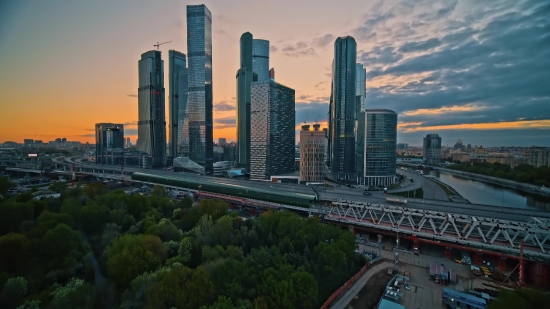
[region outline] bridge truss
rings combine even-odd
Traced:
[[[429,240],[460,244],[479,249],[485,249],[519,256],[521,239],[524,241],[524,254],[533,257],[550,259],[550,219],[532,218],[527,222],[520,222],[488,218],[455,214],[448,212],[439,212],[396,206],[366,203],[339,199],[335,202],[326,216],[326,220],[337,221],[359,227],[372,228],[394,233],[407,234]]]

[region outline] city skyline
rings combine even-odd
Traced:
[[[467,139],[473,144],[492,146],[548,146],[550,142],[550,95],[544,81],[549,79],[549,46],[544,39],[544,8],[539,1],[502,1],[493,5],[469,2],[439,1],[419,4],[395,3],[366,3],[351,0],[345,7],[337,3],[316,3],[317,12],[301,21],[301,13],[312,3],[300,2],[294,10],[285,9],[291,2],[282,1],[278,6],[247,1],[236,3],[204,1],[214,15],[213,31],[214,77],[214,136],[235,140],[235,72],[238,68],[239,36],[247,30],[271,41],[270,60],[278,72],[278,79],[296,89],[296,133],[304,120],[318,120],[325,128],[330,84],[331,47],[337,36],[352,35],[358,42],[358,63],[364,64],[367,71],[367,100],[370,108],[387,107],[399,113],[398,141],[418,146],[427,133],[436,132],[446,140]],[[166,56],[168,49],[186,51],[186,22],[185,5],[198,3],[168,1],[158,4],[128,2],[106,3],[34,3],[22,1],[0,4],[0,78],[5,81],[0,88],[0,141],[21,141],[25,138],[48,140],[61,136],[85,142],[93,142],[93,124],[100,122],[123,123],[128,136],[135,141],[137,129],[137,73],[135,62],[143,51],[153,49],[153,43],[174,40],[171,44],[160,47]],[[154,6],[158,23],[138,36],[134,34]],[[269,8],[271,15],[242,20],[237,18],[239,14]],[[349,16],[346,20],[326,22],[335,13]],[[506,32],[494,32],[496,26],[512,29]],[[60,14],[38,14],[46,9],[50,9]],[[275,23],[283,17],[289,20],[284,23]],[[64,62],[61,68],[53,64]]]

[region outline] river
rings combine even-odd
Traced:
[[[431,171],[425,171],[425,175],[431,175],[438,178],[442,182],[452,187],[466,199],[472,203],[508,207],[537,209],[550,211],[550,198],[544,197],[497,185],[479,181],[471,180],[436,170]]]

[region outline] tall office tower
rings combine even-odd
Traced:
[[[212,17],[211,13],[206,6],[202,5],[187,5],[187,25],[188,89],[187,117],[189,125],[189,159],[204,166],[206,175],[213,175],[213,107],[212,76]]]
[[[271,68],[269,71],[269,77],[271,80],[275,80],[275,72],[274,68]]]
[[[396,159],[397,114],[393,111],[385,109],[366,109],[364,113],[365,115],[364,158],[364,172],[359,183],[369,187],[385,187],[395,183]]]
[[[427,134],[427,136],[423,138],[423,146],[424,158],[425,164],[439,165],[441,162],[441,137],[435,133]]]
[[[366,88],[366,70],[362,64],[356,64],[356,99],[355,103],[356,109],[356,160],[355,165],[357,181],[360,182],[363,174],[364,174],[364,144],[365,122],[365,110]]]
[[[313,124],[314,131],[309,130],[310,125],[303,125],[300,134],[300,182],[324,182],[324,177],[323,173],[324,167],[325,143],[325,132],[320,130],[320,124]]]
[[[166,165],[166,132],[165,109],[164,67],[164,63],[161,59],[161,52],[152,50],[142,54],[139,63],[138,114],[138,136],[139,142],[137,146],[137,150],[148,153],[151,158],[151,164],[153,168],[162,167]]]
[[[124,148],[124,129],[122,124],[104,123],[99,123],[95,125],[96,144],[95,159],[96,164],[112,164],[119,163],[113,160],[113,153],[115,152],[122,153],[122,149]]]
[[[226,138],[219,138],[218,141],[218,145],[220,146],[224,146],[228,143],[227,142]]]
[[[250,179],[261,180],[269,179],[270,176],[293,172],[295,159],[295,90],[270,80],[254,83],[251,88],[251,136]]]
[[[263,81],[269,79],[269,70],[270,72],[269,63],[269,54],[270,50],[269,41],[260,39],[253,39],[252,48],[253,50],[252,55],[252,59],[253,63],[252,64],[254,73],[258,74],[258,81]]]
[[[355,151],[355,130],[356,108],[356,40],[352,37],[349,36],[337,38],[334,45],[334,57],[332,71],[332,78],[329,119],[329,161],[332,177],[339,180],[352,182],[354,181],[355,165],[356,156]]]
[[[186,117],[187,113],[188,79],[185,54],[174,50],[169,50],[169,115],[170,119],[169,132],[169,140],[170,142],[169,155],[173,158],[180,156],[189,156],[189,129]]]
[[[257,80],[257,75],[253,71],[253,37],[250,31],[242,34],[240,41],[240,68],[237,72],[236,78],[237,86],[237,92],[236,96],[237,104],[236,130],[237,144],[237,150],[236,159],[238,166],[249,170],[250,166],[250,120],[251,88],[252,82]]]
[[[126,139],[126,148],[132,147],[131,146],[131,141],[129,137],[127,138]]]

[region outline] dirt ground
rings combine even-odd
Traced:
[[[384,291],[387,284],[393,276],[387,274],[387,269],[384,269],[373,276],[365,285],[354,299],[350,303],[347,307],[347,309],[375,309]]]

